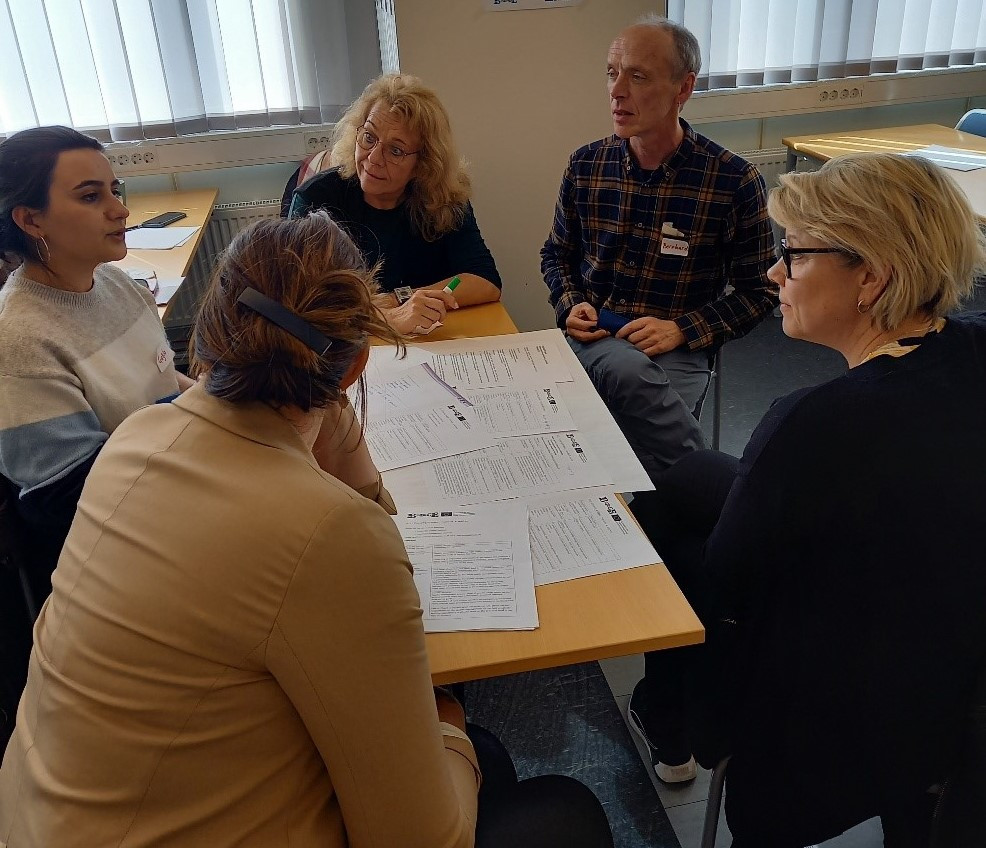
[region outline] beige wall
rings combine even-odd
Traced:
[[[659,5],[650,0],[585,0],[580,6],[547,10],[484,12],[482,0],[395,0],[401,71],[419,75],[438,92],[450,113],[457,142],[470,164],[478,221],[504,280],[504,302],[517,324],[525,331],[554,325],[540,271],[539,251],[548,233],[561,176],[569,154],[580,145],[612,132],[605,83],[605,54],[614,35],[625,25]]]

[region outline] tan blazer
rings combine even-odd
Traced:
[[[28,683],[0,775],[0,844],[15,848],[122,846],[355,846],[436,848],[473,845],[478,772],[472,747],[459,731],[438,721],[429,675],[419,603],[405,549],[392,520],[380,506],[320,470],[291,425],[265,405],[235,406],[209,396],[199,384],[173,403],[142,409],[124,422],[106,444],[90,475],[36,630]]]

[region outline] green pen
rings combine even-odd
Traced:
[[[455,289],[461,282],[459,276],[454,276],[444,288],[443,291],[447,292],[452,293]]]

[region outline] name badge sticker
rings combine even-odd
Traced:
[[[156,355],[156,363],[159,370],[162,374],[174,359],[175,355],[173,351],[167,343],[163,343],[158,349]]]
[[[688,257],[689,247],[688,242],[684,240],[671,238],[663,236],[661,240],[660,254]]]

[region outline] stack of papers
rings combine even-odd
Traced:
[[[126,244],[129,249],[170,249],[182,245],[198,231],[199,227],[182,227],[171,226],[158,228],[137,228],[126,233]]]
[[[986,167],[986,154],[972,151],[946,147],[941,145],[930,145],[910,152],[903,155],[922,157],[944,168],[960,171],[970,171]]]
[[[367,445],[401,513],[395,518],[411,559],[424,613],[425,631],[535,628],[538,624],[534,587],[540,585],[659,562],[659,557],[614,492],[652,488],[648,477],[558,330],[410,346],[405,360],[395,360],[393,348],[373,347],[367,373]]]

